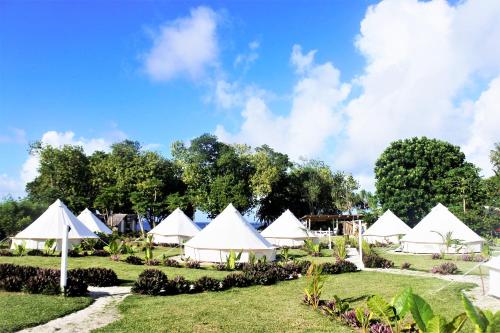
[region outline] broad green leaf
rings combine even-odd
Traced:
[[[447,325],[446,320],[442,317],[438,315],[436,315],[430,320],[426,323],[427,325],[426,333],[449,333],[452,332],[447,330]]]
[[[426,332],[427,328],[426,323],[434,317],[432,309],[428,303],[424,299],[418,295],[412,293],[412,297],[410,299],[410,311],[417,325],[421,331]]]
[[[497,311],[493,316],[492,320],[489,321],[489,324],[487,328],[486,333],[496,333],[500,332],[500,311]]]
[[[452,333],[456,333],[460,331],[465,323],[467,319],[467,315],[464,313],[457,315],[451,322],[447,324],[447,332]]]
[[[386,301],[381,296],[377,295],[372,295],[374,296],[369,297],[367,301],[368,308],[377,316],[388,324],[391,324],[392,319],[395,315],[394,308]]]
[[[413,293],[412,292],[411,288],[408,287],[395,296],[392,302],[392,304],[395,308],[396,312],[400,319],[403,319],[409,310],[410,306],[410,297],[411,299]]]
[[[487,325],[487,321],[484,315],[480,309],[476,308],[466,296],[462,294],[462,299],[465,310],[468,317],[476,327],[476,332],[486,332]]]

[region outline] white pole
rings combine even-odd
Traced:
[[[330,227],[328,229],[328,245],[330,251],[332,248],[331,238],[331,234]]]
[[[363,257],[362,246],[362,222],[360,218],[359,223],[358,229],[359,247],[360,265],[360,269],[364,269]]]
[[[63,293],[64,293],[66,285],[67,285],[67,266],[68,244],[68,240],[69,226],[64,218],[64,214],[62,214],[63,220],[63,224],[64,228],[62,238],[61,262],[61,267],[60,286]],[[62,212],[62,206],[61,208],[61,214]]]

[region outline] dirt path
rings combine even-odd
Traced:
[[[85,333],[107,325],[119,319],[120,315],[117,306],[122,300],[130,294],[130,287],[89,287],[90,294],[95,300],[91,305],[86,308],[68,315],[51,321],[45,324],[19,331],[23,333],[32,332],[40,333],[57,332],[66,332]]]

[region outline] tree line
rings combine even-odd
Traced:
[[[362,189],[350,173],[332,170],[326,163],[316,160],[291,161],[288,156],[265,145],[254,148],[244,145],[232,145],[221,142],[214,135],[204,134],[186,144],[180,141],[174,142],[171,148],[171,158],[167,158],[156,152],[143,150],[139,142],[128,140],[113,144],[109,152],[97,151],[90,155],[85,154],[82,147],[68,145],[57,148],[36,142],[30,146],[30,154],[36,154],[40,161],[37,178],[26,185],[27,198],[17,200],[8,197],[0,206],[0,236],[12,235],[34,219],[57,198],[63,200],[73,212],[79,212],[87,207],[98,210],[106,217],[114,213],[133,213],[145,218],[154,226],[178,206],[192,217],[197,209],[213,218],[231,203],[244,214],[251,212],[263,223],[272,222],[287,208],[297,216],[312,214],[335,214],[356,209],[363,211],[367,222],[372,223],[385,209],[390,209],[412,227],[439,202],[447,206],[474,230],[487,235],[499,221],[495,208],[500,206],[500,144],[496,144],[490,158],[496,175],[487,179],[481,178],[477,167],[467,161],[459,147],[443,141],[423,137],[395,141],[384,151],[375,164],[376,195]]]

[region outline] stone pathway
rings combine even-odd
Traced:
[[[450,281],[450,284],[456,282],[472,283],[477,286],[469,290],[464,290],[465,295],[477,306],[481,308],[489,309],[493,311],[500,311],[500,299],[487,295],[489,278],[488,276],[483,276],[483,280],[479,275],[445,275],[435,274],[428,272],[408,270],[396,269],[368,268],[363,268],[364,271],[370,271],[394,274],[432,278],[437,278]],[[349,257],[346,259],[357,265],[359,269],[360,263],[360,259],[358,251],[352,247],[348,253]]]
[[[122,300],[130,294],[130,287],[89,287],[90,296],[96,300],[89,306],[81,310],[51,321],[42,325],[26,329],[18,332],[27,333],[36,333],[63,332],[86,333],[98,328],[105,326],[119,319],[120,315],[117,306]]]

